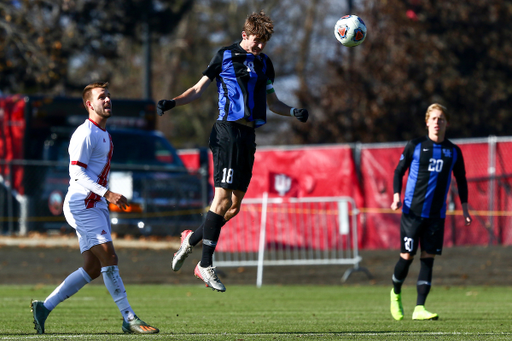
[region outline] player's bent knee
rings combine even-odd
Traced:
[[[406,260],[410,260],[414,259],[414,255],[413,255],[409,253],[400,253],[400,257]]]
[[[90,276],[91,280],[93,280],[97,278],[101,275],[101,267],[83,267],[85,272]]]
[[[236,216],[240,211],[240,207],[238,206],[236,207],[231,207],[226,214],[226,215],[230,218],[225,220],[228,220]]]

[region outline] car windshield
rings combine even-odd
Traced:
[[[131,164],[166,165],[170,165],[178,167],[184,167],[183,163],[177,154],[175,150],[166,139],[160,136],[151,134],[136,134],[125,132],[110,131],[114,145],[114,151],[112,159],[112,163],[127,164]]]
[[[155,134],[132,132],[110,131],[114,145],[114,151],[112,159],[112,163],[131,165],[144,165],[165,166],[184,167],[184,164],[171,144],[163,137]],[[43,154],[45,160],[60,161],[64,161],[69,162],[68,145],[69,147],[69,137],[54,134],[44,142],[44,149]]]

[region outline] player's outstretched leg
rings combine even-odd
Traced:
[[[128,322],[124,320],[123,319],[122,329],[124,333],[137,334],[154,334],[159,333],[159,329],[156,328],[149,325],[143,321],[135,315],[133,319],[132,320]]]
[[[176,253],[174,254],[171,266],[174,271],[180,270],[184,262],[188,255],[192,253],[193,249],[193,245],[190,245],[189,240],[194,231],[190,230],[186,230],[181,233],[181,243],[180,247]]]
[[[404,316],[404,313],[401,298],[401,293],[396,295],[393,288],[391,289],[390,298],[391,303],[390,308],[391,314],[395,320],[402,320]]]
[[[438,315],[438,314],[427,311],[423,305],[417,305],[414,310],[412,317],[413,320],[437,320],[439,316]]]
[[[200,262],[199,262],[196,267],[194,271],[194,275],[205,282],[207,287],[209,287],[220,292],[225,292],[226,290],[225,286],[222,283],[218,277],[216,272],[216,268],[212,266],[205,267],[201,267]]]
[[[33,312],[33,316],[34,320],[33,322],[35,326],[34,328],[37,332],[39,334],[44,334],[45,330],[45,322],[47,318],[51,311],[46,308],[43,301],[33,300],[31,302],[31,311]]]

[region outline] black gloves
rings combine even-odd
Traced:
[[[160,100],[157,104],[157,113],[160,117],[161,116],[163,115],[165,111],[169,110],[175,107],[176,103],[176,101],[172,99],[170,100]]]
[[[301,109],[293,108],[292,111],[293,116],[297,118],[299,121],[303,122],[303,123],[307,121],[309,116],[307,109]]]

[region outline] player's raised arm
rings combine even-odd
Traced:
[[[180,106],[185,105],[201,97],[202,94],[211,83],[212,82],[207,76],[203,76],[195,85],[188,89],[180,95],[173,99],[167,100],[160,100],[157,105],[157,112],[159,116],[162,116],[166,111],[170,110],[176,106]]]

